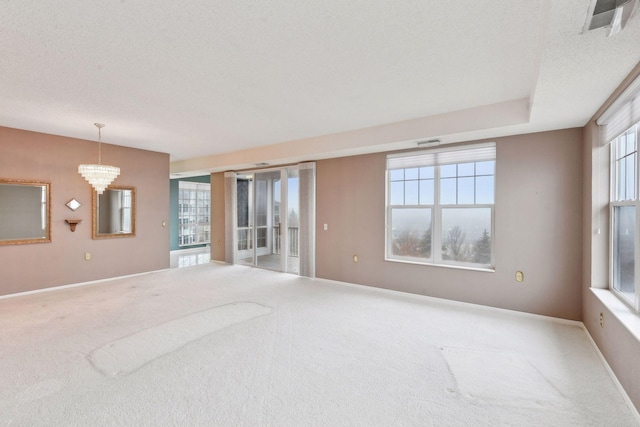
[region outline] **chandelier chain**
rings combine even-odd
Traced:
[[[101,165],[101,130],[105,125],[101,123],[94,123],[94,125],[98,128],[99,136],[99,141],[98,152],[99,150],[98,157],[98,165]]]
[[[101,127],[98,127],[99,135],[99,147],[98,145],[99,150],[99,154],[98,158],[99,158],[98,164],[101,165]]]

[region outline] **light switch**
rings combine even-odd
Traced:
[[[328,229],[328,224],[325,223],[324,226],[324,231],[327,231]]]

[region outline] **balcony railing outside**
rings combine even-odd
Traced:
[[[238,227],[238,250],[250,250],[253,246],[253,232],[251,227]],[[294,257],[299,257],[299,227],[288,227],[289,252],[287,256]],[[273,228],[273,243],[272,254],[281,254],[281,243],[280,226],[276,224]],[[259,232],[258,238],[260,239],[260,235],[262,230],[258,230]],[[260,245],[260,241],[259,242],[258,247],[265,247]]]
[[[288,256],[293,257],[299,257],[299,227],[288,227],[288,232],[289,250]],[[280,226],[277,225],[273,227],[274,229],[275,243],[273,253],[276,254],[281,254]]]

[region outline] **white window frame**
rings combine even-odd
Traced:
[[[387,162],[385,180],[385,260],[388,261],[486,271],[495,271],[495,219],[496,175],[497,167],[495,142],[442,148],[406,153],[394,154],[387,156]],[[442,209],[489,208],[491,212],[490,226],[491,244],[491,262],[487,264],[481,264],[446,260],[442,259],[442,250],[435,250],[443,245],[442,227]],[[492,204],[441,204],[440,185],[441,173],[440,166],[480,162],[489,160],[496,161],[493,174],[494,180],[494,186],[493,191],[494,199]],[[393,241],[392,218],[393,209],[431,209],[431,259],[393,255],[391,245]],[[432,205],[421,204],[413,205],[392,205],[390,200],[391,188],[391,182],[390,171],[395,169],[421,167],[434,165],[434,199]],[[404,165],[403,167],[390,167],[391,163],[395,166]]]
[[[609,212],[609,289],[626,304],[633,308],[635,311],[640,313],[640,196],[640,121],[623,132],[611,141],[610,148],[610,189]],[[617,207],[624,207],[629,206],[635,207],[636,214],[636,218],[634,242],[635,247],[634,268],[634,278],[635,290],[633,300],[622,292],[615,288],[614,284],[615,270],[615,240],[616,236],[615,229],[615,216],[614,212]],[[627,133],[633,129],[636,135],[636,142],[637,146],[635,168],[635,191],[632,199],[617,200],[618,179],[617,158],[616,152],[620,138]]]
[[[178,212],[178,233],[179,247],[184,247],[207,244],[210,244],[211,209],[210,184],[188,181],[179,181],[178,203],[179,207]],[[201,206],[199,206],[200,202],[199,193],[204,193],[209,195],[208,199],[208,214],[209,222],[202,222],[199,212]],[[183,200],[180,196],[180,190],[195,191],[195,205],[184,205]],[[183,222],[189,218],[193,218],[195,222]],[[187,212],[193,208],[194,214],[192,215]],[[183,234],[183,230],[188,230],[189,234]]]

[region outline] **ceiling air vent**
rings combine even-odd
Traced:
[[[607,36],[615,35],[623,29],[632,15],[640,0],[592,0],[591,4],[583,32],[589,31],[599,28],[607,28]]]

